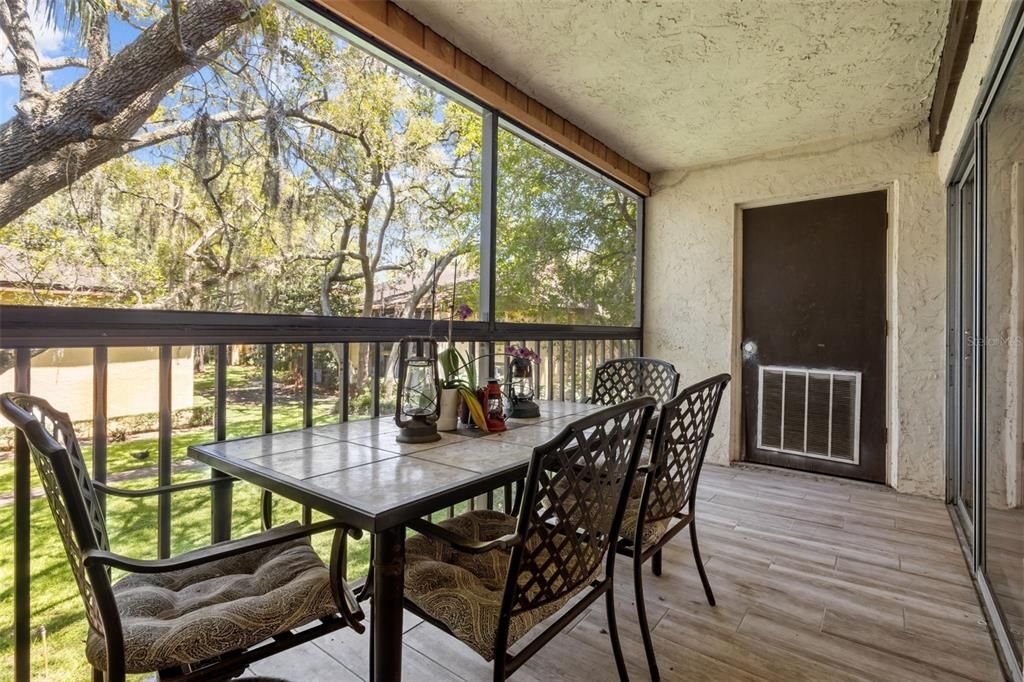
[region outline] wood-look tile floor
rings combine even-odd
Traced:
[[[707,466],[700,481],[697,519],[702,552],[718,604],[712,608],[706,603],[685,532],[666,549],[662,577],[645,576],[648,608],[663,680],[699,680],[1000,680],[1004,678],[946,509],[941,502],[902,495],[884,487],[764,468]],[[595,605],[512,677],[525,681],[574,680],[594,682],[616,678],[602,605]],[[253,666],[251,673],[297,681],[366,679],[367,638],[345,630]],[[403,663],[406,680],[490,680],[490,666],[461,643],[407,614]],[[629,562],[623,559],[617,566],[617,595],[620,632],[632,680],[649,678],[635,616]]]

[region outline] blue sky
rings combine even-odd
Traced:
[[[70,56],[85,57],[85,52],[77,43],[78,24],[68,26],[63,2],[57,0],[56,15],[53,22],[48,21],[45,5],[40,2],[30,5],[32,23],[41,59]],[[17,76],[0,76],[0,121],[6,121],[14,115],[14,106],[18,100],[19,80]],[[138,33],[136,29],[111,15],[110,35],[112,51],[116,52],[132,41]],[[46,81],[51,90],[56,90],[80,78],[85,70],[78,68],[67,68],[44,73]],[[5,39],[0,36],[0,58],[5,64],[13,60]]]

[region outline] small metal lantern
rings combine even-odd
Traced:
[[[539,406],[533,401],[535,394],[533,364],[530,359],[514,357],[508,361],[506,369],[506,393],[509,399],[506,409],[506,416],[513,418],[535,418],[540,416]]]
[[[395,422],[401,428],[395,440],[404,443],[424,443],[440,440],[436,425],[440,410],[440,383],[437,370],[437,342],[429,337],[405,337],[399,343],[398,385]]]
[[[500,432],[506,430],[505,417],[502,401],[501,387],[496,379],[491,378],[487,380],[487,384],[480,392],[481,403],[484,410],[486,424],[490,432]]]

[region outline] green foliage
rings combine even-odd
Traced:
[[[498,214],[497,307],[503,321],[524,322],[630,325],[635,323],[637,228],[636,201],[597,178],[504,129],[498,129]]]
[[[260,13],[257,30],[246,33],[215,63],[180,83],[136,138],[175,130],[165,141],[110,161],[0,229],[0,243],[14,249],[35,303],[102,303],[106,305],[255,312],[376,315],[380,289],[407,297],[433,259],[448,252],[474,252],[479,210],[479,117],[282,6],[271,6]],[[154,8],[128,5],[126,11],[145,18]],[[83,0],[65,10],[82,19],[76,8],[102,0]],[[471,266],[468,257],[461,265],[469,280]]]
[[[443,373],[443,379],[442,384],[444,388],[456,388],[461,378],[459,372],[460,368],[463,363],[463,359],[461,353],[452,345],[438,353],[438,361]]]
[[[5,299],[49,303],[256,312],[420,316],[429,302],[409,305],[410,295],[435,257],[459,252],[458,304],[478,301],[481,116],[355,48],[324,28],[278,5],[260,11],[256,29],[242,35],[220,60],[179,84],[136,138],[178,127],[165,141],[108,162],[0,229],[0,243],[16,249],[29,297],[8,293]],[[499,220],[498,307],[502,320],[565,323],[633,324],[636,262],[636,202],[597,178],[503,129],[499,131],[498,216]],[[117,5],[139,21],[159,17],[159,5]],[[106,0],[79,0],[65,11],[80,17]]]

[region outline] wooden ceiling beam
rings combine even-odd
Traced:
[[[940,147],[959,85],[976,31],[980,0],[952,0],[948,24],[940,60],[937,81],[933,95],[929,117],[929,147],[932,152],[937,152]]]

